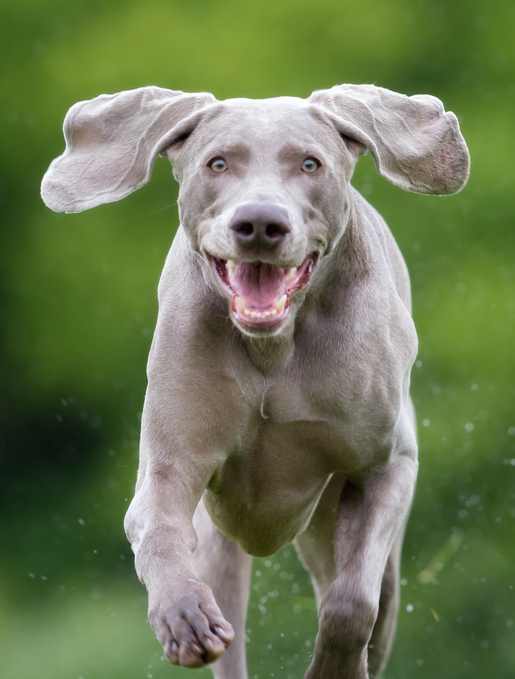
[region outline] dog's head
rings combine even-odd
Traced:
[[[459,191],[468,179],[469,154],[454,114],[445,111],[439,99],[425,95],[410,97],[369,85],[343,85],[314,93],[307,99],[283,97],[262,100],[238,99],[218,101],[209,93],[187,94],[151,86],[74,104],[64,120],[66,151],[52,163],[43,180],[42,195],[46,205],[58,212],[78,212],[100,204],[119,200],[147,182],[157,154],[167,154],[180,185],[179,202],[181,221],[193,247],[203,258],[207,274],[216,289],[228,299],[229,312],[235,325],[247,335],[279,334],[292,323],[323,257],[333,250],[348,225],[350,209],[349,186],[357,157],[369,149],[381,174],[401,188],[424,193],[444,194]]]

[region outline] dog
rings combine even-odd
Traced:
[[[392,647],[399,601],[399,565],[403,535],[415,488],[418,464],[415,416],[409,390],[411,369],[417,353],[417,336],[411,314],[410,282],[405,262],[386,223],[350,183],[359,155],[370,151],[380,174],[402,190],[445,195],[462,190],[469,175],[469,154],[455,115],[445,111],[440,99],[427,95],[406,96],[374,85],[341,85],[312,93],[307,99],[292,97],[217,100],[213,95],[147,87],[99,97],[72,105],[64,121],[65,152],[52,162],[42,182],[42,200],[55,212],[78,212],[123,198],[147,182],[156,156],[168,156],[179,185],[180,224],[158,284],[159,311],[148,363],[148,384],[142,417],[140,459],[135,494],[125,517],[125,530],[134,552],[136,572],[148,590],[149,620],[170,662],[185,667],[211,666],[215,679],[246,679],[245,624],[252,555],[270,555],[291,541],[312,578],[320,624],[307,679],[364,679],[380,677]]]

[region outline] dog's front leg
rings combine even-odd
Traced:
[[[140,464],[136,492],[125,517],[125,529],[135,555],[136,572],[147,588],[149,620],[171,663],[189,667],[198,667],[213,661],[221,656],[234,637],[232,627],[224,618],[210,588],[199,580],[195,571],[193,555],[197,539],[192,523],[193,513],[216,466],[216,461],[207,450],[196,450],[195,437],[176,430],[176,418],[168,416],[163,418],[159,395],[154,400],[150,388],[145,403],[142,421]]]
[[[319,616],[319,630],[313,659],[305,679],[368,679],[368,648],[378,613],[382,581],[388,557],[409,510],[414,489],[417,470],[416,455],[411,454],[399,455],[385,466],[375,470],[364,479],[354,483],[347,483],[343,490],[338,512],[335,551],[337,576],[321,602]]]

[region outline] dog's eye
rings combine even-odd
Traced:
[[[213,157],[207,164],[209,168],[213,171],[217,173],[221,173],[227,170],[227,164],[223,157]]]
[[[308,157],[304,159],[302,166],[302,171],[309,173],[314,173],[321,165],[320,161],[313,157]]]

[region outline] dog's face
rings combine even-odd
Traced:
[[[365,148],[371,151],[380,173],[398,187],[411,191],[442,194],[459,191],[468,180],[469,154],[456,119],[435,97],[424,95],[407,96],[372,85],[341,85],[314,92],[306,99],[283,97],[262,100],[234,99],[219,101],[210,93],[191,94],[150,86],[99,97],[72,105],[64,120],[66,151],[52,162],[42,182],[42,196],[47,205],[57,212],[79,212],[101,204],[120,200],[147,182],[156,156],[165,152],[171,160],[180,186],[180,217],[194,250],[202,256],[210,282],[228,301],[231,319],[242,332],[252,335],[278,334],[290,327],[307,293],[321,273],[321,262],[343,235],[350,215],[349,183],[357,156]]]
[[[231,319],[243,333],[253,335],[279,334],[291,324],[317,272],[317,264],[334,246],[345,230],[349,213],[348,187],[360,145],[342,136],[322,110],[301,99],[283,97],[260,101],[244,99],[226,100],[206,114],[188,137],[171,146],[167,151],[180,184],[179,204],[181,220],[195,249],[203,256],[213,288],[227,299]]]

